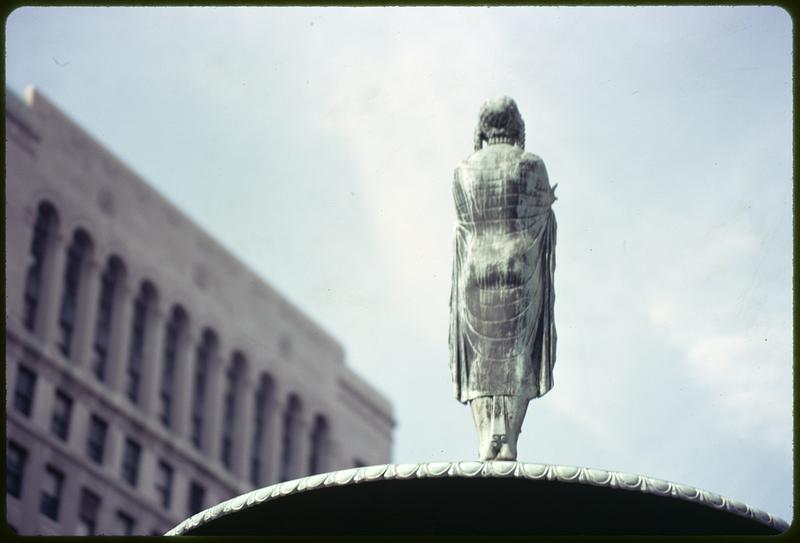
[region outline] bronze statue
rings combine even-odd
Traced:
[[[555,266],[556,220],[551,207],[556,198],[550,185],[544,163],[539,157],[524,151],[525,127],[514,100],[504,96],[487,101],[481,108],[475,135],[475,152],[455,169],[453,189],[457,218],[450,310],[450,363],[456,398],[470,405],[480,438],[479,460],[516,460],[517,442],[529,401],[547,393],[553,385],[552,374],[556,351],[553,278]]]

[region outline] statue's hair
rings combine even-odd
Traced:
[[[501,96],[486,101],[480,108],[479,119],[474,136],[474,147],[476,151],[481,149],[484,141],[491,143],[500,142],[510,143],[524,149],[525,143],[525,125],[514,100],[507,96]]]

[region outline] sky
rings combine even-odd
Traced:
[[[559,198],[554,207],[558,223],[555,320],[559,338],[553,390],[530,404],[520,440],[519,460],[610,469],[677,481],[731,497],[792,520],[792,24],[790,16],[778,7],[563,8],[20,8],[6,20],[6,83],[17,94],[31,83],[344,345],[347,363],[389,397],[396,411],[393,462],[477,459],[477,437],[469,409],[455,400],[450,379],[448,336],[454,212],[451,190],[453,168],[470,155],[478,111],[484,100],[502,94],[515,98],[527,127],[526,149],[542,157]]]

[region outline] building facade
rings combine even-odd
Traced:
[[[223,500],[258,487],[319,472],[391,461],[393,411],[387,399],[346,367],[342,346],[257,276],[99,144],[39,92],[30,87],[22,98],[6,90],[6,474],[7,522],[19,534],[161,534],[190,515]]]

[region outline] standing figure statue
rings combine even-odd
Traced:
[[[539,157],[524,151],[525,133],[524,123],[513,99],[504,96],[487,101],[481,108],[475,136],[475,152],[457,167],[454,174],[453,191],[457,215],[450,310],[450,363],[456,398],[463,403],[469,403],[480,438],[479,460],[516,460],[517,442],[529,401],[547,393],[553,385],[552,375],[556,352],[553,279],[555,266],[556,222],[551,206],[556,199],[543,162]]]

